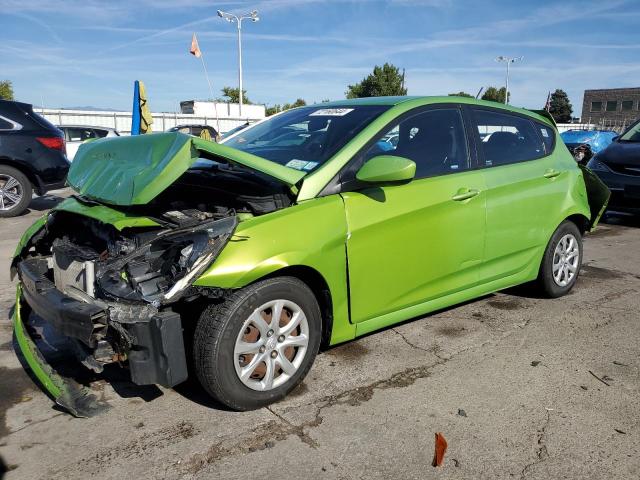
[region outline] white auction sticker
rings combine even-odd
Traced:
[[[317,110],[308,116],[344,116],[353,111],[353,108],[329,108]]]
[[[299,170],[303,170],[305,166],[309,163],[305,160],[292,159],[285,165],[286,167],[293,168]]]

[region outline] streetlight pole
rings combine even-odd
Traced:
[[[509,96],[509,82],[510,68],[510,64],[514,63],[517,61],[522,61],[524,57],[523,56],[517,57],[513,57],[499,56],[494,60],[497,62],[506,62],[507,66],[506,75],[506,84],[505,99],[504,103],[507,104]]]
[[[218,16],[226,20],[231,23],[235,22],[237,27],[238,49],[238,68],[239,100],[239,114],[242,118],[243,96],[243,86],[242,63],[242,44],[241,40],[242,24],[242,20],[248,19],[254,22],[259,21],[258,11],[254,10],[249,13],[240,15],[240,16],[218,10],[217,12]]]

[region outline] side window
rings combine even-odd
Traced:
[[[107,130],[98,129],[94,129],[93,131],[95,135],[96,138],[103,138],[107,136],[108,132]]]
[[[0,117],[0,130],[12,130],[13,128],[13,124],[6,120]]]
[[[550,127],[539,124],[536,125],[540,132],[545,149],[546,154],[551,154],[553,150],[555,134],[554,130]]]
[[[374,156],[388,154],[407,158],[416,162],[416,178],[420,178],[440,175],[469,169],[469,157],[463,122],[460,110],[453,108],[423,111],[402,120],[384,133],[366,153],[365,158],[368,159]]]
[[[91,138],[96,138],[95,132],[91,129],[83,128],[67,128],[67,140],[73,142],[81,142]]]
[[[481,149],[484,154],[485,166],[496,166],[532,160],[544,156],[545,152],[541,139],[542,135],[538,135],[532,121],[518,116],[486,110],[474,109],[474,114],[481,142]]]

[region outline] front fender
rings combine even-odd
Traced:
[[[282,210],[240,222],[232,238],[215,261],[193,284],[197,286],[233,289],[240,288],[276,272],[286,267],[301,266],[312,268],[322,276],[329,287],[333,308],[333,327],[331,344],[354,338],[355,331],[348,318],[347,271],[345,244],[347,229],[343,203],[339,194],[324,197],[312,199]]]

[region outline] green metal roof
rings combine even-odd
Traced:
[[[313,107],[318,107],[319,105],[333,108],[354,105],[383,105],[394,106],[411,101],[416,106],[422,104],[426,105],[436,103],[451,103],[451,102],[505,109],[511,111],[528,115],[546,123],[551,123],[547,117],[536,113],[536,111],[511,106],[491,101],[479,100],[470,97],[448,96],[386,96],[381,97],[373,97],[349,99],[340,100],[319,104],[309,105]]]

